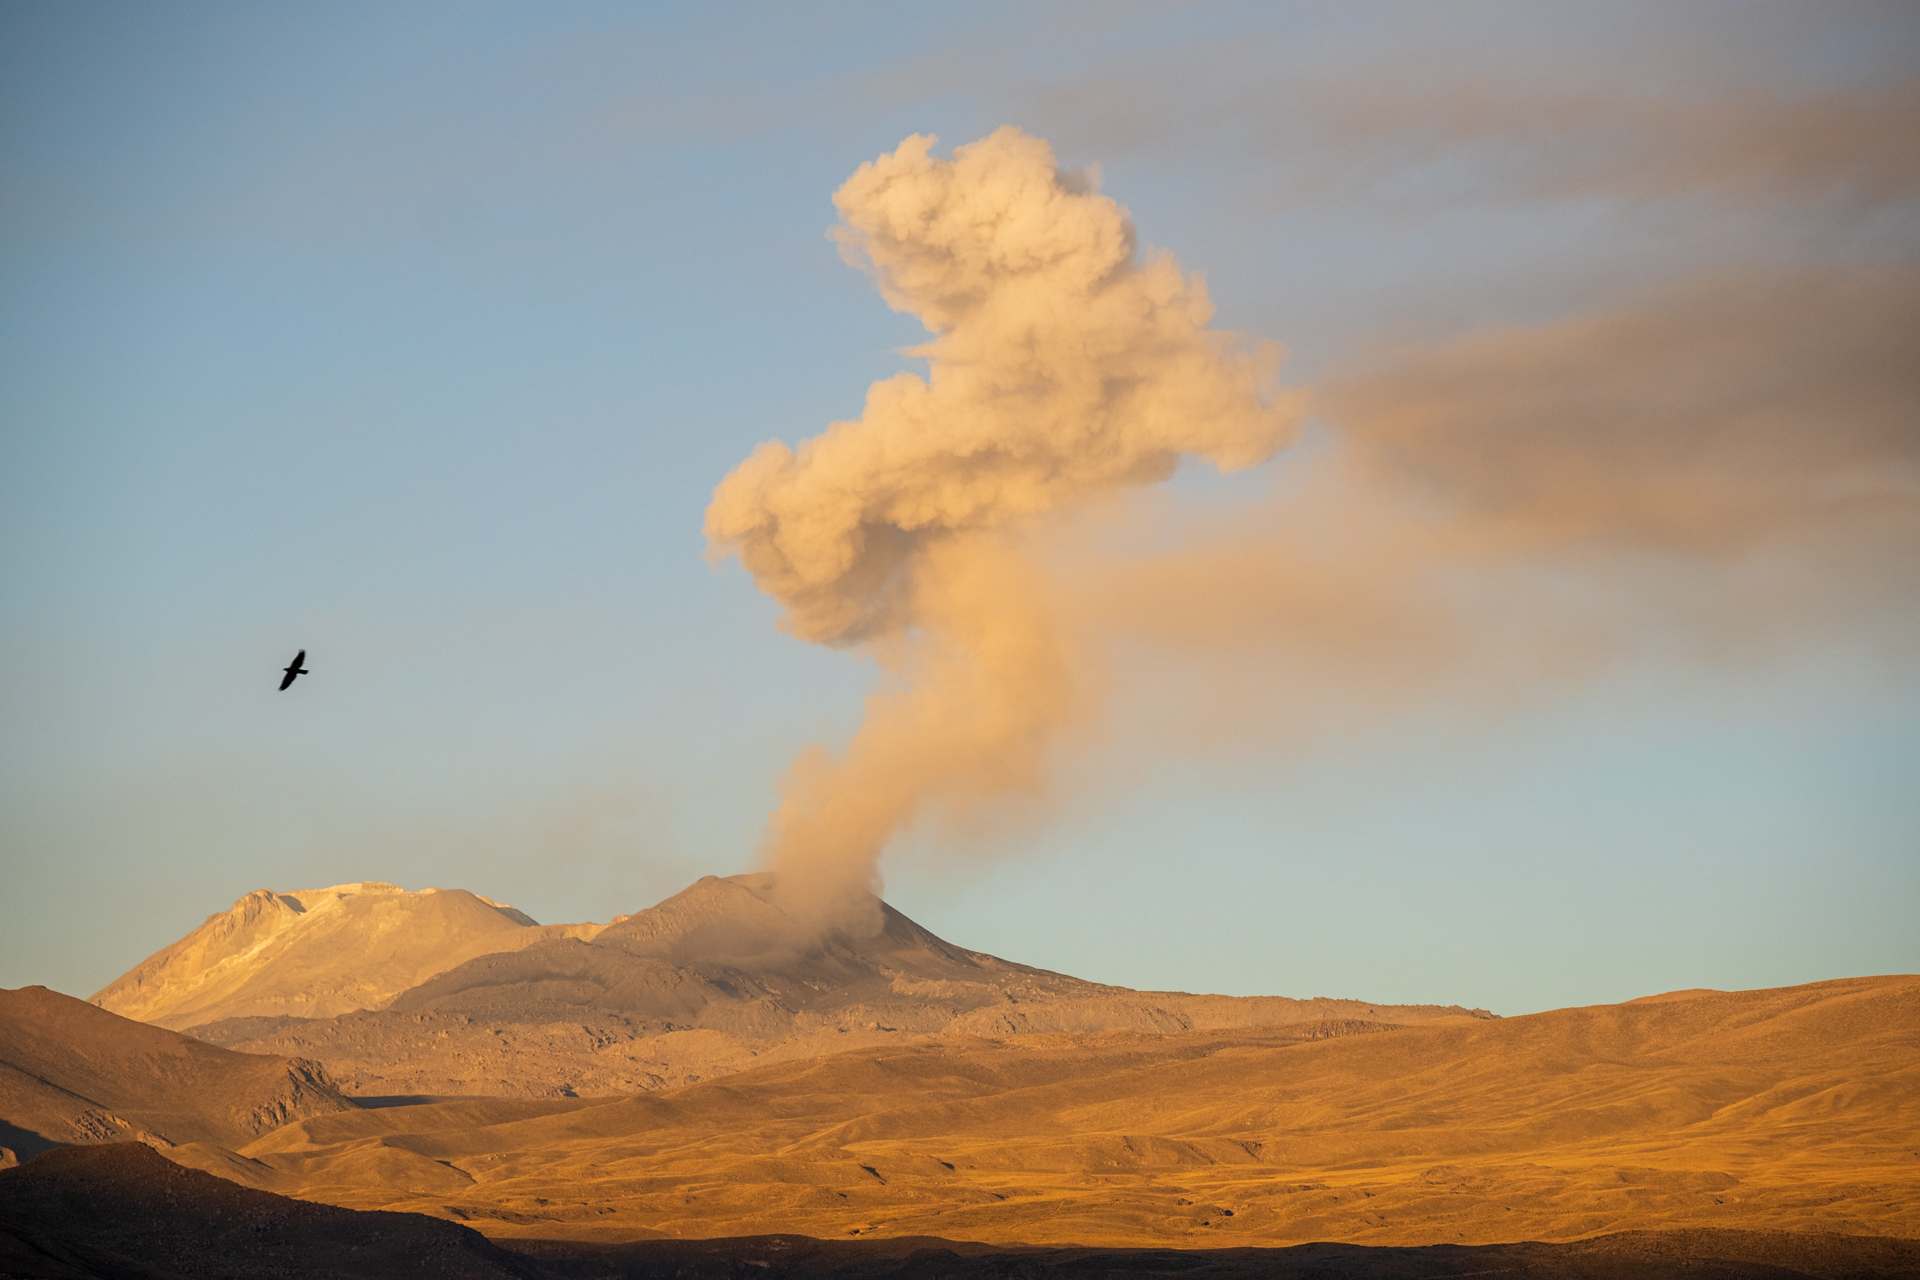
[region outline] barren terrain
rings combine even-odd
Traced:
[[[957,948],[875,900],[871,930],[821,935],[797,929],[759,875],[705,879],[655,907],[604,925],[541,927],[478,895],[341,885],[310,902],[253,894],[98,996],[168,1002],[175,1021],[295,995],[317,973],[331,1001],[383,995],[381,1005],[323,1016],[235,1015],[193,1025],[194,1040],[34,988],[6,994],[9,1046],[0,1087],[10,1132],[46,1145],[144,1140],[173,1161],[252,1188],[356,1210],[402,1211],[465,1224],[526,1249],[657,1246],[699,1240],[969,1241],[980,1247],[1227,1250],[1337,1241],[1384,1247],[1576,1241],[1646,1232],[1645,1249],[1695,1249],[1673,1241],[1842,1237],[1920,1240],[1920,976],[1857,978],[1761,992],[1694,991],[1500,1020],[1478,1009],[1128,991]],[[354,986],[355,955],[372,957],[370,985]]]
[[[1920,1271],[1920,1242],[1837,1234],[1700,1230],[1628,1232],[1562,1244],[1524,1242],[1477,1246],[1435,1245],[1401,1248],[1323,1243],[1277,1249],[1113,1249],[1007,1247],[924,1238],[815,1239],[793,1236],[690,1240],[655,1239],[618,1244],[517,1239],[494,1243],[458,1224],[416,1214],[356,1211],[317,1205],[250,1189],[173,1165],[137,1143],[51,1151],[19,1169],[0,1170],[0,1275],[41,1280],[281,1280],[287,1277],[383,1280],[399,1274],[448,1280],[654,1280],[668,1274],[683,1280],[836,1280],[1018,1280],[1066,1275],[1085,1278],[1183,1275],[1223,1280],[1408,1280],[1518,1273],[1535,1280],[1645,1280],[1672,1275],[1690,1280],[1904,1280]]]
[[[1494,1021],[1464,1018],[1309,1039],[1319,1028],[961,1039],[768,1065],[679,1090],[603,1101],[462,1101],[319,1116],[282,1128],[243,1149],[272,1189],[345,1206],[412,1210],[472,1223],[491,1235],[583,1239],[739,1236],[783,1232],[825,1237],[928,1236],[1006,1243],[1213,1247],[1339,1240],[1376,1244],[1563,1240],[1629,1229],[1707,1227],[1920,1237],[1920,978],[1890,976],[1746,993],[1700,992]]]

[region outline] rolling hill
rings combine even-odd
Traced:
[[[0,1148],[4,1165],[57,1145],[142,1141],[184,1163],[230,1171],[243,1166],[231,1151],[290,1121],[355,1108],[342,1097],[320,1064],[307,1060],[233,1053],[174,1032],[133,1021],[40,986],[0,991]]]
[[[611,1100],[472,1100],[315,1116],[265,1135],[242,1153],[273,1171],[273,1189],[348,1207],[410,1210],[469,1222],[493,1236],[608,1240],[792,1233],[818,1237],[927,1236],[1001,1243],[1217,1248],[1335,1240],[1384,1245],[1572,1239],[1625,1230],[1700,1228],[1920,1237],[1920,978],[1892,976],[1742,993],[1698,992],[1506,1019],[1210,1031],[955,1037],[767,1065],[681,1089]]]

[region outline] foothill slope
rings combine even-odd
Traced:
[[[320,1064],[304,1059],[234,1053],[165,1029],[130,1020],[43,987],[0,990],[0,1165],[10,1164],[54,1146],[140,1140],[192,1164],[231,1164],[231,1151],[290,1121],[355,1108],[342,1097]]]

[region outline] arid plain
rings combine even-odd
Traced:
[[[398,1210],[464,1223],[500,1240],[617,1241],[793,1235],[830,1239],[929,1237],[989,1244],[1208,1249],[1334,1241],[1397,1246],[1574,1240],[1630,1231],[1692,1229],[1920,1237],[1920,976],[1869,977],[1750,992],[1680,991],[1629,1002],[1507,1018],[1465,1008],[1195,996],[1101,986],[964,950],[882,907],[876,934],[808,943],[770,906],[765,876],[704,880],[667,902],[607,926],[548,927],[474,895],[362,885],[245,898],[86,1003],[34,988],[5,994],[4,1120],[20,1156],[54,1145],[139,1140],[178,1162],[260,1190],[348,1208]],[[380,1008],[315,999],[351,968]],[[267,1042],[349,1049],[345,1072],[323,1054],[261,1053]],[[136,999],[167,1030],[108,1011]],[[297,986],[305,1013],[267,1014]]]
[[[1561,1239],[1646,1227],[1703,1226],[1920,1235],[1920,1056],[1915,1053],[1920,979],[1863,979],[1759,993],[1697,993],[1485,1023],[1460,1020],[1310,1040],[1277,1030],[965,1039],[776,1064],[662,1094],[578,1104],[466,1102],[312,1117],[281,1128],[242,1150],[273,1172],[262,1184],[336,1204],[452,1215],[499,1235],[591,1236],[891,1233],[1001,1242],[1224,1245],[1340,1240],[1384,1244]]]

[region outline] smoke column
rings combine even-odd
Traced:
[[[939,160],[921,135],[858,170],[836,194],[842,256],[871,274],[889,305],[917,317],[934,337],[912,353],[927,360],[927,378],[904,372],[870,387],[863,414],[797,446],[765,442],[718,485],[705,520],[711,554],[738,555],[761,589],[784,606],[783,628],[816,644],[866,646],[887,676],[843,756],[810,747],[792,767],[765,849],[788,910],[815,925],[860,929],[882,850],[895,834],[927,815],[962,819],[981,802],[1042,789],[1052,743],[1089,710],[1088,660],[1059,616],[1044,565],[1026,543],[1036,521],[1107,494],[1168,479],[1185,455],[1234,471],[1262,462],[1294,437],[1299,404],[1276,390],[1280,348],[1207,328],[1213,310],[1203,283],[1166,254],[1139,255],[1127,211],[1097,191],[1097,175],[1061,172],[1047,143],[1008,126]]]

